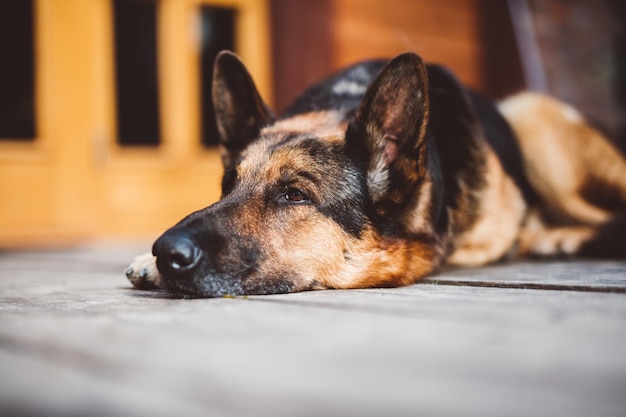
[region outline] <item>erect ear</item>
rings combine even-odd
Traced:
[[[212,96],[218,130],[223,151],[222,159],[226,168],[238,156],[240,152],[256,138],[263,127],[273,121],[274,116],[260,96],[252,79],[244,65],[234,53],[222,50],[218,55],[215,62],[212,89]]]
[[[423,163],[423,151],[429,112],[428,80],[425,65],[420,57],[413,53],[404,53],[391,60],[383,69],[367,90],[355,117],[348,130],[347,141],[358,142],[353,144],[362,149],[367,163],[369,192],[375,204],[386,199],[397,205],[402,203],[402,196],[406,195],[407,189],[419,179]],[[401,187],[394,192],[392,182],[396,188]]]

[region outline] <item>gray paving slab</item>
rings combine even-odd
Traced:
[[[285,295],[228,299],[174,299],[162,292],[132,290],[121,272],[135,250],[117,247],[41,253],[0,253],[0,415],[119,416],[223,415],[228,416],[528,416],[626,416],[626,294],[618,293],[455,285],[432,282],[394,289],[313,292]],[[498,266],[493,278],[522,275],[530,282],[540,281],[544,275],[576,276],[577,285],[592,285],[601,274],[607,282],[625,280],[626,263],[574,263],[569,273],[565,264],[525,264]],[[479,279],[478,270],[444,272],[445,279],[468,280]]]

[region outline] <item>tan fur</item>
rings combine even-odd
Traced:
[[[273,228],[277,225],[268,225],[263,233],[270,233],[264,248],[274,261],[265,265],[261,275],[271,275],[273,266],[277,265],[294,271],[293,277],[299,277],[301,285],[309,287],[311,283],[315,283],[314,288],[335,288],[340,289],[406,285],[433,271],[433,247],[426,245],[410,244],[404,241],[392,241],[381,239],[371,230],[366,231],[360,239],[345,234],[336,223],[320,215],[312,214],[290,219],[287,227],[294,228],[294,233],[287,238]],[[306,242],[300,236],[307,236]]]
[[[518,138],[525,165],[525,173],[542,200],[542,204],[530,214],[519,238],[519,254],[524,255],[552,256],[576,254],[583,244],[594,236],[597,226],[614,218],[616,214],[594,203],[608,197],[622,201],[626,207],[626,160],[598,131],[591,127],[575,109],[564,103],[543,95],[532,93],[523,93],[501,102],[499,108],[511,125]],[[608,190],[609,196],[599,194]]]
[[[470,229],[454,239],[454,250],[448,259],[448,264],[455,265],[476,266],[497,260],[503,256],[511,247],[517,238],[526,208],[522,195],[510,177],[506,175],[498,159],[492,150],[488,150],[486,162],[486,177],[487,183],[481,195],[478,219]]]
[[[366,233],[365,239],[353,239],[346,255],[350,259],[347,263],[342,261],[336,265],[340,267],[340,274],[333,278],[331,288],[362,288],[400,286],[409,284],[432,272],[439,266],[436,262],[439,257],[435,256],[436,247],[420,242],[411,242],[395,239],[383,239],[371,230]]]
[[[309,133],[316,136],[325,138],[334,137],[343,137],[348,123],[342,123],[342,114],[336,111],[321,111],[303,114],[279,121],[270,126],[263,129],[261,135],[268,135],[286,133]]]
[[[561,221],[597,225],[610,219],[613,214],[587,200],[582,192],[590,181],[605,184],[613,184],[615,192],[619,192],[626,203],[626,162],[623,156],[597,131],[587,124],[577,111],[568,105],[546,96],[532,93],[524,93],[503,101],[499,107],[517,135],[525,163],[525,172],[530,182],[545,203],[550,215]]]
[[[427,173],[426,178],[422,187],[417,195],[417,199],[414,203],[415,210],[411,214],[410,218],[406,220],[408,232],[416,234],[424,233],[429,235],[433,233],[433,225],[429,218],[428,212],[429,212],[432,203],[430,197],[433,185],[429,173]]]

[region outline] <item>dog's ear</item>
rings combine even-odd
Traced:
[[[413,53],[405,53],[396,57],[385,66],[367,90],[347,133],[347,141],[360,148],[367,165],[369,191],[373,202],[384,210],[387,202],[393,205],[401,205],[410,187],[416,183],[424,168],[424,144],[428,121],[429,109],[428,80],[425,66],[421,58]]]
[[[256,138],[262,128],[273,121],[274,116],[262,99],[250,75],[244,65],[234,53],[222,50],[218,55],[215,61],[212,90],[212,97],[220,140],[223,150],[222,159],[226,168],[238,156],[240,152]]]

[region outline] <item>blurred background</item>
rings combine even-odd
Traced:
[[[626,2],[613,0],[103,0],[0,0],[0,248],[59,246],[103,239],[127,240],[152,239],[186,215],[218,199],[221,171],[210,99],[211,69],[215,54],[222,49],[234,50],[247,64],[264,99],[278,112],[310,83],[343,66],[362,59],[387,58],[407,50],[418,52],[426,60],[450,67],[463,82],[495,99],[526,89],[548,92],[574,104],[619,147],[626,149]]]

